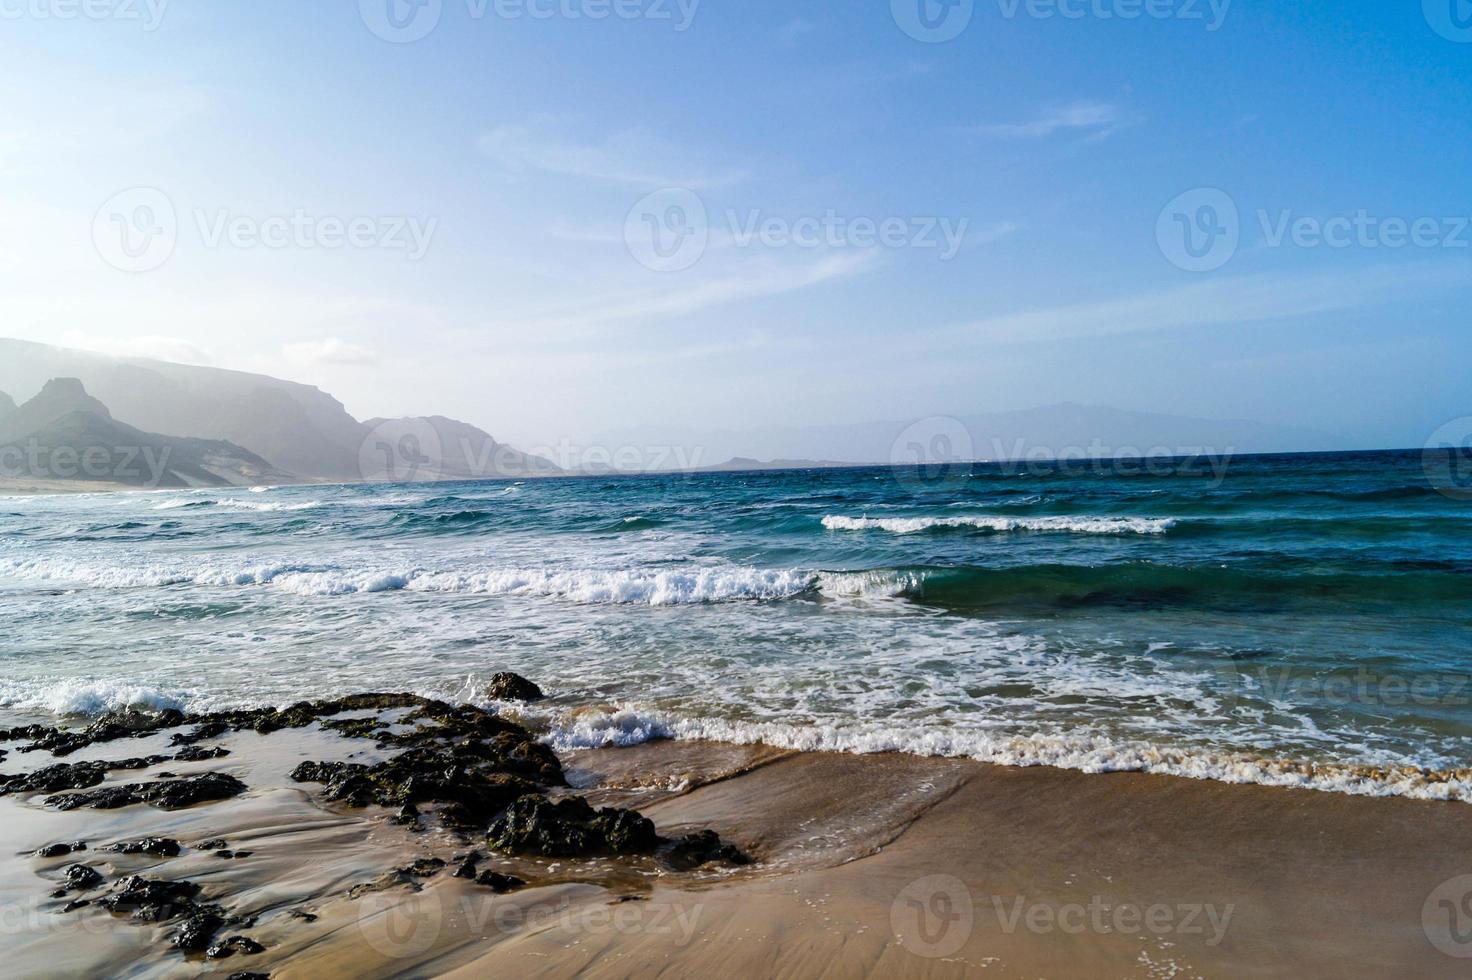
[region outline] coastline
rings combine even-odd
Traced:
[[[0,796],[0,816],[13,831],[0,870],[11,954],[18,970],[195,975],[202,970],[293,976],[485,975],[490,970],[551,976],[710,975],[1062,976],[1455,976],[1466,963],[1437,949],[1437,889],[1472,871],[1472,820],[1458,803],[1362,797],[1132,773],[1096,774],[894,754],[848,755],[686,740],[562,753],[568,788],[595,806],[637,809],[668,839],[709,828],[756,859],[752,865],[709,864],[678,870],[630,857],[542,858],[488,854],[486,866],[525,879],[526,886],[501,895],[443,870],[382,890],[348,893],[417,858],[452,859],[485,843],[425,820],[418,832],[395,822],[392,808],[324,802],[322,787],[287,777],[303,759],[376,760],[393,754],[321,728],[321,720],[264,734],[238,729],[197,743],[229,752],[223,757],[109,773],[102,788],[147,779],[159,771],[229,774],[249,787],[233,798],[166,812],[149,805],[54,812],[41,806],[45,794]],[[58,873],[78,856],[39,859],[35,849],[75,837],[89,840],[80,858],[107,877],[100,896],[127,874],[198,882],[209,900],[253,920],[244,930],[264,951],[207,961],[169,948],[170,928],[115,916],[95,906],[61,914],[65,899],[46,897]],[[59,761],[6,742],[5,774],[49,764],[147,755],[169,745],[168,730],[87,746]],[[120,855],[98,850],[110,842],[145,836],[177,838],[179,856]],[[223,861],[194,845],[221,836],[243,859]]]

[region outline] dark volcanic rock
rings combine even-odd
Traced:
[[[53,792],[69,789],[82,789],[97,785],[105,780],[109,767],[106,762],[85,762],[72,764],[58,763],[40,768],[30,773],[10,776],[0,776],[0,793],[31,792]]]
[[[116,843],[103,848],[103,850],[126,854],[146,854],[155,856],[168,857],[178,856],[181,850],[179,842],[175,839],[154,837]]]
[[[182,915],[194,913],[202,908],[193,901],[200,891],[200,885],[186,881],[166,881],[134,875],[117,882],[113,893],[101,899],[100,904],[114,912],[132,911],[135,918],[147,921],[162,921]]]
[[[69,913],[91,905],[91,901],[87,899],[75,899],[67,903],[60,911],[62,913]]]
[[[496,700],[518,702],[530,702],[544,699],[545,695],[536,684],[517,674],[510,672],[503,672],[494,675],[485,690],[486,696]]]
[[[230,751],[218,746],[205,748],[195,745],[189,745],[174,756],[174,761],[186,762],[205,761],[223,757],[230,755]]]
[[[36,856],[42,858],[53,858],[87,850],[87,843],[79,840],[74,842],[54,843],[46,846],[35,852]]]
[[[653,822],[634,811],[606,808],[595,810],[582,798],[576,797],[553,802],[543,796],[526,796],[516,801],[491,825],[486,842],[494,849],[511,853],[547,856],[590,856],[604,854],[636,854],[653,852],[659,841]]]
[[[475,879],[478,884],[489,888],[497,894],[503,894],[524,887],[526,882],[518,877],[489,871],[480,874]]]
[[[67,867],[63,872],[68,888],[79,890],[89,890],[97,887],[105,880],[103,875],[94,868],[86,865],[74,864]]]
[[[456,869],[452,874],[452,877],[472,880],[476,878],[478,860],[474,857],[467,857]]]
[[[227,774],[212,772],[160,782],[120,785],[49,797],[45,801],[46,805],[65,811],[85,807],[100,809],[114,809],[146,801],[164,810],[180,809],[202,802],[231,798],[244,792],[247,788],[243,782]]]
[[[192,731],[187,733],[177,733],[171,736],[170,745],[190,745],[206,739],[218,737],[230,731],[230,727],[225,721],[210,721],[199,725]]]
[[[237,935],[220,940],[209,947],[205,955],[210,958],[226,958],[237,952],[245,954],[256,954],[264,951],[265,947],[254,940],[244,936]]]
[[[216,850],[225,848],[227,844],[226,840],[221,838],[214,838],[198,843],[195,847],[199,850]]]
[[[676,840],[666,859],[674,870],[689,870],[710,862],[721,861],[737,865],[746,865],[752,863],[750,857],[733,845],[724,843],[714,831],[706,830],[686,835]]]
[[[438,858],[420,858],[402,870],[407,874],[416,877],[432,877],[445,867],[446,862]]]
[[[226,980],[269,980],[269,974],[264,973],[246,972],[237,972],[229,975]]]
[[[156,713],[136,711],[115,712],[102,717],[80,731],[34,726],[26,730],[26,736],[35,739],[21,748],[22,752],[45,750],[60,758],[89,745],[124,738],[136,737],[181,724],[184,717],[180,712],[170,709]]]
[[[226,924],[224,916],[214,907],[203,907],[193,910],[187,919],[175,933],[171,940],[171,945],[181,950],[198,952],[209,948],[214,935]]]

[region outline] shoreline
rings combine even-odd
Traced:
[[[39,794],[0,796],[0,815],[14,831],[0,865],[8,947],[18,967],[172,976],[211,970],[293,976],[481,975],[495,968],[546,975],[615,976],[660,969],[677,976],[724,973],[929,976],[1310,976],[1458,975],[1465,963],[1436,946],[1466,954],[1435,896],[1471,894],[1472,818],[1456,804],[1231,784],[1141,773],[1098,774],[896,754],[836,754],[686,740],[559,753],[569,787],[551,793],[644,814],[667,841],[709,829],[756,860],[750,866],[715,861],[677,870],[663,858],[608,855],[546,858],[486,853],[483,865],[527,883],[503,895],[451,874],[455,857],[486,846],[480,832],[455,831],[426,814],[407,828],[390,807],[326,802],[322,786],[288,777],[304,759],[377,762],[395,753],[321,724],[361,721],[365,712],[349,710],[261,734],[246,727],[187,743],[229,755],[108,773],[101,788],[148,780],[161,771],[229,774],[248,787],[236,797],[167,811],[148,804],[54,812]],[[265,948],[216,960],[189,958],[167,945],[171,928],[114,916],[93,905],[62,914],[63,898],[47,898],[59,872],[79,858],[106,876],[98,898],[129,874],[200,883],[205,898],[252,921],[239,929]],[[88,745],[60,759],[7,742],[0,773],[163,752],[178,728]],[[99,850],[109,842],[145,836],[175,837],[180,856],[121,855]],[[394,867],[432,858],[452,863],[424,877],[371,888]],[[88,839],[88,851],[46,860],[28,853],[55,841]],[[223,861],[197,844],[221,836],[241,858]]]

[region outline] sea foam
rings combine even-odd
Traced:
[[[823,526],[829,530],[861,531],[866,530],[881,530],[897,534],[914,534],[930,530],[967,528],[996,532],[1066,532],[1082,534],[1165,534],[1174,526],[1176,521],[1170,518],[1154,518],[1071,516],[1012,517],[987,515],[967,516],[888,518],[857,518],[830,514],[822,519]]]

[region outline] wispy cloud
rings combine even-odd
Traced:
[[[1043,139],[1062,132],[1082,132],[1097,138],[1108,137],[1133,120],[1119,105],[1104,102],[1082,101],[1048,109],[1033,119],[1018,123],[989,124],[975,127],[974,131],[992,138],[1012,140]]]
[[[1354,310],[1393,300],[1404,294],[1442,287],[1465,288],[1472,285],[1472,268],[1464,263],[1429,262],[1325,273],[1292,275],[1270,274],[1215,278],[1184,286],[1151,290],[1115,299],[1058,306],[1001,315],[938,331],[935,337],[956,340],[967,338],[994,343],[1050,342],[1161,330],[1263,322]]]
[[[376,353],[365,347],[331,336],[320,341],[306,342],[285,345],[281,351],[287,360],[300,366],[329,365],[352,366],[365,366],[377,363],[378,359]]]
[[[710,168],[691,159],[690,153],[667,143],[640,128],[619,132],[598,143],[578,143],[536,126],[513,125],[495,128],[481,137],[477,146],[482,153],[513,173],[540,172],[645,188],[678,187],[697,189],[738,183],[749,176],[746,171],[732,168]]]
[[[871,251],[827,254],[813,261],[797,263],[766,259],[747,262],[684,288],[633,292],[591,298],[573,306],[513,321],[519,334],[554,332],[570,334],[619,323],[661,320],[677,316],[688,316],[704,310],[744,300],[771,297],[854,276],[871,267],[878,257]]]
[[[65,345],[119,357],[136,357],[207,366],[215,364],[215,358],[198,345],[182,338],[157,335],[143,335],[131,337],[105,337],[82,331],[73,330],[64,333],[60,341]]]

